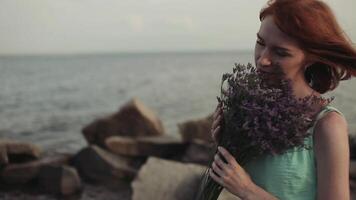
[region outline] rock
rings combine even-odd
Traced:
[[[179,123],[178,126],[179,132],[181,135],[183,139],[183,141],[187,141],[200,140],[210,143],[212,142],[212,137],[211,139],[210,131],[213,120],[213,116],[212,114],[202,119],[188,121],[183,123]]]
[[[151,157],[150,157],[144,166],[143,165],[135,179],[131,184],[131,187],[133,191],[132,200],[144,200],[148,199],[171,200],[193,200],[200,185],[200,180],[207,167],[194,164],[188,164]],[[224,189],[217,200],[241,200]]]
[[[10,184],[23,184],[28,182],[38,177],[41,167],[46,166],[58,166],[69,163],[70,155],[64,154],[58,154],[58,155],[47,157],[37,160],[25,163],[15,164],[10,164],[4,167],[4,168],[1,172],[1,174],[0,178],[1,178],[3,182]]]
[[[109,184],[105,184],[99,183],[101,184],[84,183],[83,191],[81,194],[81,200],[131,200],[132,192],[132,190],[129,183],[125,181],[116,180],[114,183]]]
[[[122,155],[137,156],[155,156],[165,158],[173,157],[177,155],[181,154],[185,151],[187,144],[185,144],[178,138],[164,136],[154,137],[141,137],[135,138],[119,136],[112,136],[106,139],[106,144],[107,148],[112,152],[116,154]]]
[[[350,155],[350,159],[355,160],[356,160],[356,134],[349,134],[349,143]]]
[[[114,135],[121,136],[139,137],[140,136],[159,136],[164,134],[163,126],[159,118],[155,115],[153,111],[146,107],[142,102],[137,99],[133,99],[127,103],[116,113],[112,115],[105,118],[99,119],[93,122],[87,126],[83,128],[82,132],[85,138],[89,144],[95,144],[101,147],[105,147],[105,140],[106,138]]]
[[[205,167],[199,165],[179,163],[179,162],[165,160],[153,157],[150,157],[144,166],[143,165],[137,176],[131,185],[133,190],[133,195],[132,200],[160,199],[161,200],[193,200],[196,192],[199,186],[201,176],[205,169]]]
[[[8,164],[8,159],[6,146],[5,144],[0,142],[0,167],[3,165]]]
[[[182,158],[182,162],[193,163],[208,166],[210,161],[212,160],[214,156],[216,151],[216,147],[213,143],[209,144],[205,143],[200,140],[192,140],[194,141],[190,142],[183,157]]]
[[[350,160],[350,178],[351,178],[356,180],[356,160]]]
[[[0,140],[0,165],[4,164],[13,163],[21,163],[40,158],[41,153],[41,149],[37,145],[30,143],[12,140]]]
[[[64,166],[43,166],[39,174],[39,184],[43,190],[44,191],[48,193],[55,194],[66,195],[70,195],[80,191],[81,187],[81,182],[78,174],[75,168],[63,165]]]
[[[74,156],[72,163],[77,169],[80,175],[84,178],[90,181],[104,182],[111,181],[114,179],[132,179],[136,174],[139,168],[144,161],[144,159],[138,158],[127,157],[116,155],[105,150],[95,145],[92,145],[83,149]]]
[[[84,182],[82,182],[82,190],[80,193],[76,193],[72,195],[66,196],[62,196],[54,195],[49,193],[45,193],[38,188],[38,185],[33,184],[33,187],[29,186],[23,189],[18,187],[15,188],[3,189],[2,188],[3,185],[0,185],[0,199],[3,200],[131,200],[132,191],[129,183],[125,182],[116,181],[116,182],[109,185],[100,183],[96,184]]]
[[[351,198],[350,199],[352,200],[356,199],[356,180],[350,180],[350,192]]]
[[[217,200],[240,200],[242,199],[234,195],[225,189],[223,189],[219,196]]]

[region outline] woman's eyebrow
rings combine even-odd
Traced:
[[[277,49],[282,50],[287,52],[291,52],[291,50],[287,48],[275,45],[271,46],[275,49]],[[258,34],[260,33],[257,33],[257,37],[259,40],[264,41],[264,39]]]

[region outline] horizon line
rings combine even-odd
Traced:
[[[143,50],[131,51],[116,51],[118,52],[113,51],[103,52],[104,51],[98,52],[93,52],[61,53],[34,53],[6,54],[0,54],[0,58],[3,57],[61,57],[61,56],[65,57],[70,56],[68,57],[75,56],[85,56],[106,55],[125,55],[146,54],[165,54],[175,53],[179,54],[190,53],[215,53],[234,52],[249,53],[254,51],[251,49],[198,49],[196,50],[163,50],[147,51]]]

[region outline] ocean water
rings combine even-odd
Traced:
[[[0,138],[11,138],[36,143],[46,150],[61,152],[75,152],[87,144],[81,134],[81,129],[94,120],[117,111],[121,106],[134,97],[139,99],[156,113],[162,121],[167,134],[178,136],[177,124],[192,119],[204,117],[213,112],[217,103],[216,96],[219,96],[221,77],[224,72],[231,72],[235,62],[245,63],[254,61],[252,52],[231,52],[169,53],[149,53],[65,56],[46,56],[0,57]],[[356,96],[355,92],[356,80],[350,80],[341,84],[337,90],[326,96],[336,96],[333,105],[343,112],[348,120],[350,133],[356,133]]]

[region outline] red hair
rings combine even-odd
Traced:
[[[356,76],[356,51],[352,45],[351,41],[343,31],[337,22],[334,14],[327,4],[318,0],[270,0],[267,5],[260,13],[260,22],[268,15],[271,15],[280,30],[296,40],[301,49],[305,51],[307,57],[315,62],[305,70],[305,76],[312,88],[320,93],[324,93],[335,89],[341,80],[349,79],[353,76]]]

